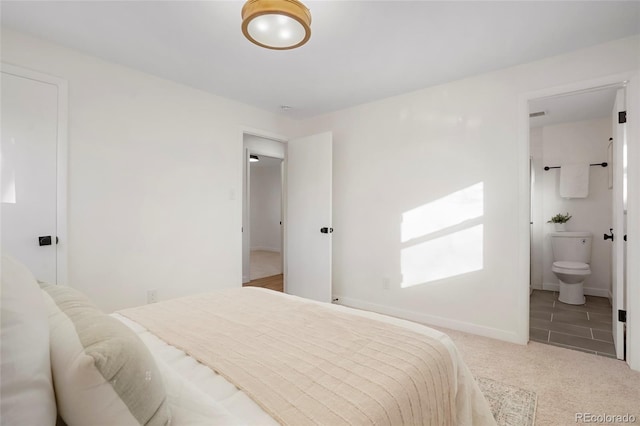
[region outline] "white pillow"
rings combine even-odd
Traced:
[[[1,266],[0,335],[0,409],[3,425],[56,425],[56,404],[51,375],[49,344],[49,329],[47,312],[40,289],[35,278],[26,267],[8,256],[2,256]]]
[[[60,416],[70,426],[98,425],[111,426],[142,425],[153,426],[168,425],[172,420],[162,377],[152,355],[137,335],[118,320],[103,313],[78,291],[68,287],[42,284],[42,292],[48,313],[51,336],[51,362],[54,383]]]

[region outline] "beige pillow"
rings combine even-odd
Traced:
[[[103,313],[78,291],[64,286],[42,285],[44,299],[48,308],[51,339],[51,364],[59,414],[68,425],[165,425],[170,423],[170,415],[163,381],[153,357],[138,336],[119,321]]]
[[[52,383],[49,350],[49,327],[42,294],[34,276],[25,266],[10,257],[2,256],[1,269],[0,330],[0,409],[2,425],[54,425],[56,421],[56,403]]]

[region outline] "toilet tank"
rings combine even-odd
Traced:
[[[586,263],[590,263],[592,242],[592,234],[589,232],[556,232],[550,234],[551,243],[554,261],[570,261]]]

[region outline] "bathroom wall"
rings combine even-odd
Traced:
[[[532,242],[532,276],[537,280],[531,283],[534,288],[539,288],[541,278],[543,288],[549,290],[557,290],[559,282],[551,270],[553,260],[550,240],[548,234],[555,231],[554,224],[545,223],[557,213],[568,213],[573,216],[567,224],[567,231],[590,231],[593,235],[591,265],[592,275],[585,280],[585,294],[607,297],[609,295],[611,243],[603,240],[603,234],[610,229],[612,213],[612,193],[608,186],[608,168],[590,167],[589,190],[589,197],[581,199],[563,199],[558,196],[560,169],[543,170],[544,166],[557,166],[566,163],[599,163],[608,160],[608,140],[611,135],[611,117],[599,119],[559,124],[533,129],[530,140],[536,179],[540,184],[535,186],[533,199],[535,200],[534,209],[541,217],[535,230]]]

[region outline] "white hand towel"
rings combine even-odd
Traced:
[[[589,184],[589,164],[565,164],[561,166],[559,190],[560,197],[567,198],[585,198],[588,196]]]

